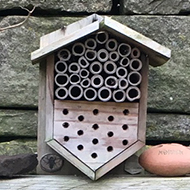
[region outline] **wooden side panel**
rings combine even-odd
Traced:
[[[47,57],[46,74],[46,113],[46,141],[48,141],[53,138],[53,127],[54,107],[53,103],[54,105],[54,55],[51,55]]]
[[[138,133],[138,139],[143,142],[145,143],[146,133],[146,127],[147,109],[147,102],[148,80],[149,62],[149,58],[142,54],[142,58],[143,66],[141,71],[142,79],[141,85],[140,87],[141,95],[139,107],[139,116]]]

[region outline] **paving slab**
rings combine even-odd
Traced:
[[[12,179],[0,179],[0,189],[3,190],[9,189],[10,190],[68,190],[89,190],[89,188],[92,190],[103,190],[107,189],[112,190],[146,190],[158,190],[162,189],[173,190],[189,190],[190,184],[190,176],[180,177],[160,177],[154,176],[148,177],[122,176],[112,176],[106,177],[108,176],[102,178],[97,181],[92,181],[86,177],[70,176],[59,176],[51,175],[53,176],[48,175],[44,176],[44,175],[34,175],[29,176],[22,176],[16,177]]]

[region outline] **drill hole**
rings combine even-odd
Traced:
[[[95,124],[91,127],[95,130],[97,130],[99,128],[98,124]]]
[[[108,146],[107,149],[108,153],[109,152],[113,151],[113,147],[112,146]]]
[[[107,133],[108,137],[111,137],[115,134],[111,131]]]
[[[69,137],[68,136],[64,136],[64,138],[63,138],[65,142],[69,141]]]
[[[93,112],[94,115],[96,115],[100,112],[99,111],[98,109],[94,109]]]
[[[128,143],[128,140],[123,140],[122,143],[125,147]]]
[[[98,138],[97,140],[96,138],[92,140],[92,142],[94,145],[98,144],[99,140],[98,142]]]
[[[128,129],[128,125],[126,124],[125,124],[122,126],[123,130],[127,130]]]
[[[83,121],[84,120],[84,116],[82,115],[81,114],[78,118],[79,121]]]
[[[79,150],[83,150],[84,146],[83,148],[83,145],[78,145],[77,148]]]
[[[68,109],[63,109],[63,114],[66,115],[69,113]]]
[[[83,130],[80,130],[76,133],[80,136],[84,134]]]
[[[109,116],[108,118],[108,122],[109,120],[110,122],[114,120],[114,117],[113,116]]]
[[[91,156],[91,157],[95,159],[95,157],[96,159],[98,155],[96,153],[92,153]]]
[[[68,128],[69,127],[69,123],[65,122],[61,125],[65,128]]]
[[[123,112],[124,115],[128,115],[129,114],[129,110],[127,109],[126,108]]]

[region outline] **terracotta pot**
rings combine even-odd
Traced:
[[[162,144],[155,146],[152,147],[143,152],[139,158],[139,162],[142,167],[146,170],[152,173],[162,176],[182,176],[186,174],[190,173],[190,150],[189,148],[179,144],[173,143],[171,144]]]

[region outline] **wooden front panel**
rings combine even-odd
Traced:
[[[62,146],[70,152],[82,162],[88,166],[94,171],[122,152],[128,148],[137,141],[138,125],[138,111],[139,103],[127,103],[101,102],[67,101],[63,101],[55,100],[54,105],[55,108],[54,113],[54,139],[59,142],[61,146]]]

